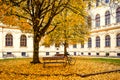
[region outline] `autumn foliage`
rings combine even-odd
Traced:
[[[97,61],[89,59],[90,58],[80,57],[76,57],[76,61],[77,60],[75,65],[68,65],[65,67],[64,68],[62,64],[49,64],[45,67],[47,68],[43,68],[43,64],[38,64],[34,65],[32,64],[27,63],[33,59],[21,59],[5,60],[0,60],[0,79],[3,80],[119,80],[120,75],[120,71],[116,72],[107,73],[92,75],[84,77],[80,76],[81,75],[93,74],[94,73],[103,72],[112,70],[120,70],[120,65],[104,62]],[[80,75],[77,75],[78,74]]]

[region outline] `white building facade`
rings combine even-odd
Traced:
[[[91,20],[91,24],[92,28],[90,37],[88,38],[88,42],[85,42],[84,47],[83,46],[81,50],[80,48],[80,55],[99,56],[120,56],[120,8],[119,3],[115,2],[110,2],[110,0],[97,0],[96,4],[91,4],[92,7],[89,7],[89,11]]]
[[[120,57],[120,8],[119,3],[110,3],[110,0],[97,0],[97,2],[92,4],[89,7],[89,12],[92,29],[91,30],[91,34],[89,38],[88,37],[88,41],[84,42],[84,46],[83,44],[69,45],[68,50],[67,48],[68,52],[72,55],[87,56],[115,56]],[[9,28],[2,25],[0,27],[0,42],[1,40],[0,47],[0,58],[14,57],[19,58],[28,57],[32,57],[33,53],[33,35],[29,33],[24,33],[20,30],[16,28]],[[57,53],[62,53],[64,52],[64,48],[62,44],[60,47],[50,46],[51,47],[40,46],[39,51],[39,56],[52,56]]]
[[[31,34],[26,33],[22,33],[18,28],[10,28],[3,26],[5,25],[0,25],[0,42],[1,40],[0,47],[0,58],[15,57],[20,57],[31,56],[33,55],[29,53],[32,53],[33,49],[33,41],[31,37],[30,38]]]

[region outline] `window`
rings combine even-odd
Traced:
[[[27,45],[27,39],[25,35],[21,35],[20,40],[20,46],[22,47],[26,47]]]
[[[92,46],[92,42],[91,38],[88,38],[88,48],[91,48]]]
[[[116,11],[116,23],[120,22],[120,7],[118,7]]]
[[[5,43],[6,46],[13,46],[13,36],[11,34],[7,34],[5,38],[6,42]]]
[[[116,55],[120,57],[120,53],[116,53],[118,54]]]
[[[7,52],[7,55],[11,55],[13,53],[11,52]]]
[[[46,52],[46,56],[50,55],[49,54],[49,52]]]
[[[100,6],[99,5],[100,0],[96,0],[96,6]]]
[[[22,52],[21,54],[22,56],[26,56],[26,52]]]
[[[105,25],[111,24],[110,23],[110,12],[108,11],[106,11],[105,16]]]
[[[81,48],[84,48],[84,41],[82,41],[81,44]]]
[[[120,32],[116,37],[116,44],[119,48],[120,46]]]
[[[109,0],[105,0],[105,3],[109,3]]]
[[[56,52],[56,54],[59,54],[59,52]]]
[[[99,27],[100,25],[100,16],[101,15],[97,14],[95,19],[96,23],[96,27]]]
[[[91,53],[88,53],[88,55],[91,55]]]
[[[81,48],[84,48],[84,44],[81,44]]]
[[[81,55],[84,55],[83,51],[82,53],[81,51]]]
[[[88,26],[91,26],[92,24],[91,20],[92,22],[92,20],[90,16],[88,16],[87,19]]]
[[[74,43],[73,48],[77,48],[77,45],[75,44]]]
[[[100,37],[98,35],[96,38],[96,47],[100,47]]]
[[[77,55],[75,51],[74,54],[75,55]]]
[[[108,35],[106,36],[105,37],[105,47],[110,47],[110,36]]]
[[[99,53],[96,53],[97,56],[99,56]]]
[[[106,56],[109,56],[109,53],[107,51]]]

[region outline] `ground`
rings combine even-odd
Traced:
[[[14,59],[0,60],[0,80],[119,80],[120,78],[120,63],[118,62],[119,63],[110,62],[110,60],[105,59],[102,61],[99,60],[99,57],[98,59],[94,59],[83,57],[75,57],[76,61],[75,65],[68,65],[65,67],[61,64],[49,64],[44,68],[43,69],[43,64],[30,64],[30,61],[33,59]],[[112,61],[113,61],[117,60],[117,59],[112,59]],[[120,59],[118,59],[118,61],[120,61]]]

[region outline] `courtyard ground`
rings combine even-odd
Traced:
[[[31,59],[25,58],[27,59],[8,59],[0,60],[0,80],[120,80],[120,58],[102,58],[98,58],[80,57],[75,57],[76,61],[75,65],[68,65],[65,67],[61,64],[49,64],[45,67],[47,68],[43,68],[43,64],[30,64]]]

